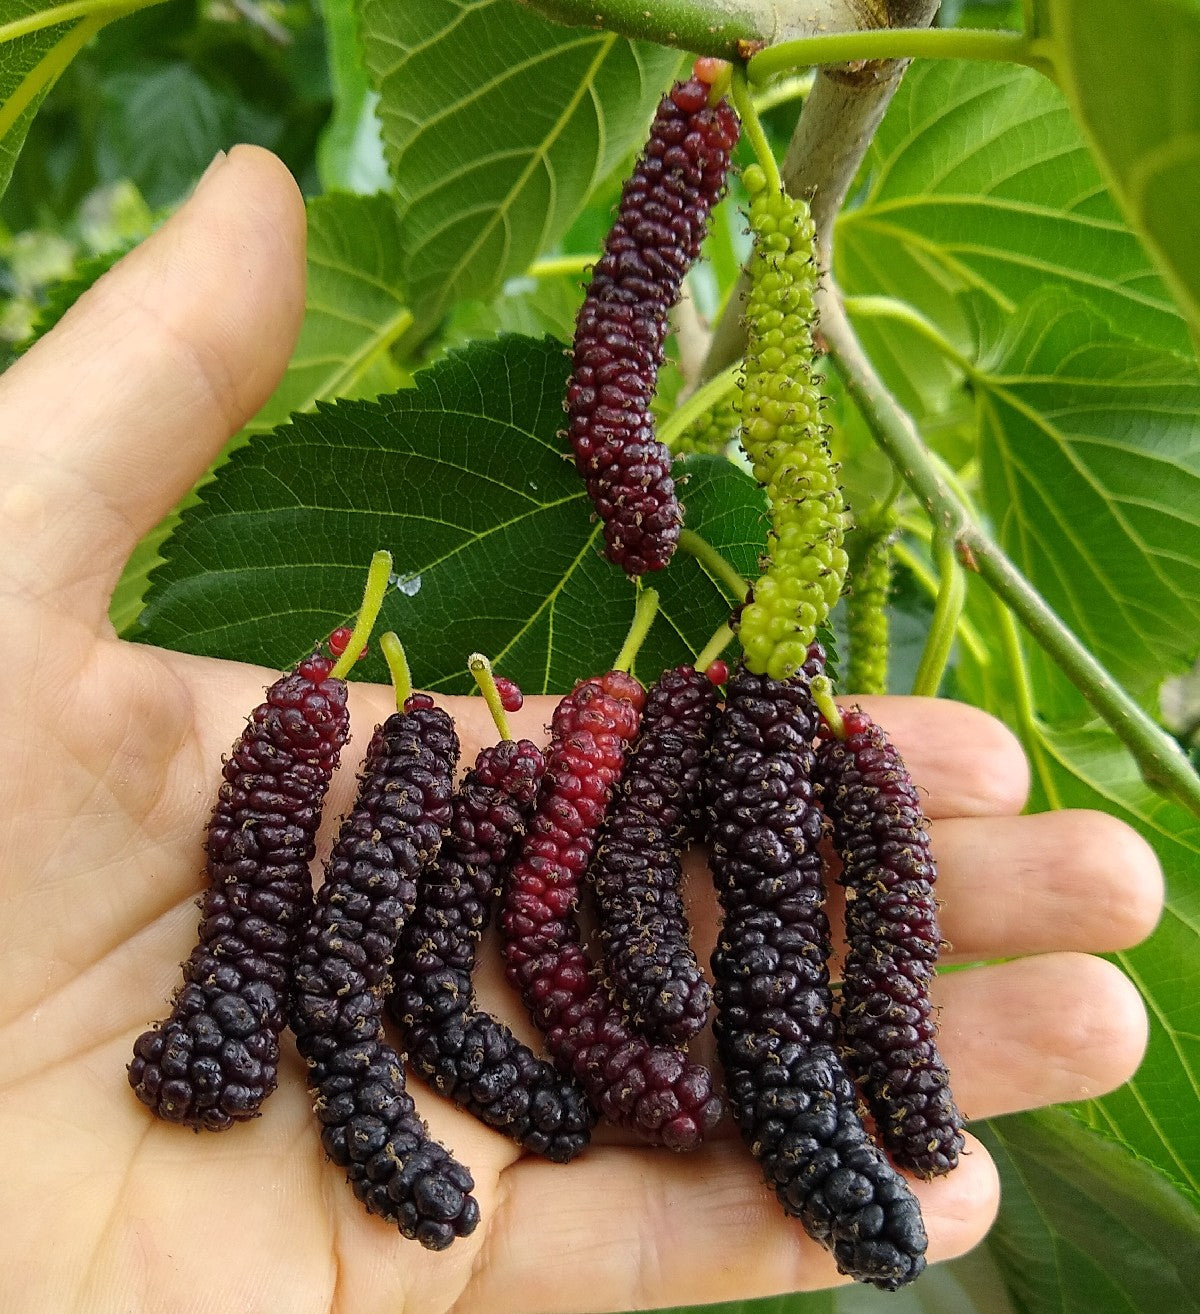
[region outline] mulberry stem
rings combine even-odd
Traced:
[[[511,741],[513,737],[496,683],[490,661],[484,654],[476,652],[468,657],[468,668],[480,689],[501,739],[505,741]]]
[[[934,555],[940,579],[940,583],[930,628],[914,680],[912,693],[916,696],[936,697],[953,645],[956,631],[964,606],[966,594],[965,573],[956,558],[951,539],[940,533],[935,536]]]
[[[753,149],[756,159],[765,174],[767,190],[772,193],[783,192],[784,188],[777,163],[750,93],[745,68],[736,65],[732,72],[731,100],[741,120],[743,133]]]
[[[659,594],[652,588],[639,589],[632,622],[622,647],[611,667],[614,671],[629,672],[652,626],[658,610],[659,602]]]
[[[349,640],[330,673],[330,678],[344,679],[359,657],[375,625],[386,592],[392,569],[392,558],[389,552],[382,550],[374,553],[369,567],[362,603]]]

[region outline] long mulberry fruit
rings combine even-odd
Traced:
[[[270,686],[223,766],[223,781],[206,837],[208,888],[202,897],[198,944],[183,966],[183,981],[168,1018],[137,1038],[127,1076],[137,1096],[163,1119],[220,1131],[257,1115],[264,1100],[275,1089],[288,986],[296,936],[307,920],[312,904],[311,860],[324,796],[349,732],[345,681],[331,677],[332,661],[315,653]]]
[[[674,1049],[654,1045],[631,1031],[595,973],[582,944],[575,914],[580,885],[612,788],[622,769],[625,744],[635,736],[644,694],[637,682],[617,672],[584,682],[560,702],[554,714],[545,781],[520,854],[507,881],[502,919],[508,979],[519,989],[557,1064],[578,1078],[593,1103],[607,1120],[675,1149],[693,1149],[716,1124],[721,1108],[709,1073]]]
[[[718,693],[708,676],[687,665],[666,671],[648,691],[639,739],[618,785],[587,879],[596,896],[600,938],[613,994],[637,1030],[654,1039],[682,1043],[703,1028],[713,996],[690,944],[688,923],[680,892],[681,870],[680,849],[701,821],[703,764],[717,715]]]
[[[962,1120],[951,1096],[948,1073],[936,1047],[937,1028],[928,991],[941,944],[933,885],[937,876],[919,798],[905,766],[882,730],[861,710],[844,713],[845,739],[825,738],[819,747],[815,773],[823,805],[833,824],[834,846],[844,866],[839,881],[846,887],[846,956],[840,1002],[841,1031],[848,1065],[861,1084],[884,1145],[896,1163],[928,1179],[954,1168],[963,1145]]]
[[[894,521],[889,517],[883,526],[871,534],[862,546],[852,574],[852,587],[847,597],[846,617],[849,652],[844,687],[860,695],[883,694],[887,689],[889,642],[888,603],[892,580]]]
[[[393,971],[395,984],[386,1006],[405,1036],[410,1064],[442,1094],[524,1146],[556,1162],[567,1162],[587,1145],[595,1116],[578,1084],[535,1055],[501,1022],[475,1006],[472,978],[478,943],[489,918],[503,871],[523,833],[546,765],[541,751],[528,741],[505,740],[483,749],[453,798],[450,828],[436,864],[426,870],[419,882],[415,909],[401,936]]]
[[[567,388],[568,435],[578,467],[604,527],[607,556],[633,577],[666,566],[677,544],[683,518],[671,476],[671,455],[656,438],[651,410],[668,327],[668,312],[679,296],[684,276],[699,254],[711,209],[723,192],[731,150],[738,137],[738,120],[725,99],[709,107],[710,85],[694,77],[674,85],[658,107],[645,150],[623,190],[616,217],[578,315],[573,346],[573,371]]]
[[[749,263],[750,287],[746,315],[748,335],[742,405],[742,441],[758,482],[766,487],[771,520],[767,546],[769,562],[738,619],[738,633],[749,671],[782,680],[803,666],[809,645],[840,596],[849,562],[842,546],[846,513],[822,418],[822,398],[812,368],[816,278],[814,251],[815,233],[807,204],[769,187],[759,166],[750,166],[743,177],[751,196],[749,216],[755,246]]]
[[[787,1213],[798,1218],[810,1236],[830,1247],[841,1272],[891,1291],[914,1279],[924,1269],[927,1242],[917,1202],[903,1178],[870,1139],[858,1114],[856,1092],[837,1052],[827,961],[830,943],[818,846],[822,827],[812,780],[817,715],[809,693],[809,679],[819,671],[820,655],[815,653],[805,668],[785,682],[739,670],[731,680],[708,763],[711,862],[724,918],[713,959],[717,1010],[715,1027],[729,1098],[740,1129]]]
[[[355,1194],[369,1210],[394,1222],[403,1235],[437,1251],[474,1230],[480,1216],[470,1173],[431,1137],[405,1088],[403,1061],[383,1039],[382,1002],[390,987],[389,968],[397,938],[415,903],[418,874],[435,858],[450,820],[450,798],[459,745],[449,716],[419,693],[377,728],[368,747],[355,806],[344,821],[328,861],[325,880],[297,956],[290,1020],[300,1052],[309,1064],[308,1080],[326,1154],[345,1171]]]

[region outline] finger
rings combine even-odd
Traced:
[[[0,589],[54,597],[58,606],[98,620],[133,544],[177,502],[225,442],[267,399],[286,365],[303,313],[304,210],[296,185],[278,159],[258,148],[240,147],[211,167],[188,202],[156,233],[98,282],[54,331],[32,348],[0,381],[0,452],[8,485],[0,498]]]
[[[900,753],[921,795],[924,810],[929,818],[1016,815],[1024,806],[1029,790],[1029,767],[1019,741],[999,720],[976,708],[949,699],[900,696],[855,699],[853,706],[860,706],[881,726]]]
[[[1139,834],[1109,814],[1078,809],[1011,818],[946,819],[931,826],[931,840],[939,871],[937,883],[942,933],[952,948],[946,961],[965,961],[1059,950],[1107,952],[1128,948],[1151,934],[1161,912],[1164,894],[1161,867],[1153,850]]]
[[[503,1205],[489,1232],[474,1280],[461,1299],[461,1307],[486,1309],[493,1314],[568,1314],[572,1311],[641,1309],[747,1299],[844,1283],[829,1253],[807,1237],[798,1221],[786,1217],[744,1145],[728,1141],[684,1157],[595,1146],[566,1171],[525,1161],[502,1179]],[[944,1259],[965,1252],[983,1238],[998,1206],[998,1181],[987,1152],[973,1141],[956,1172],[933,1183],[914,1183],[930,1238],[930,1259]],[[536,1238],[536,1264],[529,1261],[530,1238]]]
[[[944,974],[934,982],[931,995],[940,1012],[939,1046],[949,1070],[957,1104],[967,1119],[991,1117],[1056,1103],[1089,1099],[1116,1088],[1133,1076],[1145,1051],[1149,1028],[1141,996],[1119,969],[1104,959],[1076,953],[1056,953]]]

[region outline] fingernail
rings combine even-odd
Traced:
[[[193,191],[198,191],[209,178],[213,174],[224,164],[227,159],[227,153],[223,150],[218,150],[198,180]]]

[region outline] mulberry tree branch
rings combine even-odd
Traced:
[[[519,0],[522,4],[544,16],[565,24],[610,30],[632,38],[649,40],[697,53],[731,59],[741,58],[747,41],[753,46],[791,40],[823,32],[884,25],[878,20],[868,21],[884,10],[883,0],[665,0]]]
[[[819,262],[823,268],[830,268],[833,225],[875,133],[907,67],[908,60],[874,60],[819,68],[782,164],[781,174],[788,193],[808,198],[818,237]],[[940,0],[889,0],[888,4],[856,5],[856,19],[841,24],[842,30],[886,27],[927,28],[937,10]],[[748,285],[743,272],[716,328],[701,377],[710,377],[741,356],[745,340],[740,308]]]
[[[1132,754],[1146,782],[1200,815],[1200,780],[1177,743],[1149,717],[1085,647],[979,523],[944,479],[938,464],[921,439],[912,418],[889,391],[860,344],[831,279],[825,279],[818,295],[819,323],[830,353],[847,388],[879,443],[940,532],[953,543],[959,559],[970,563]]]

